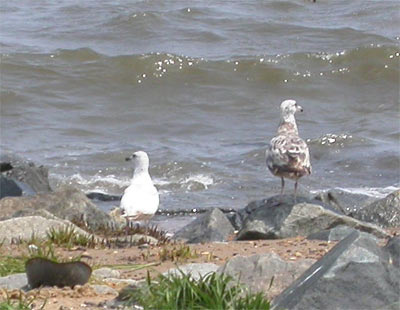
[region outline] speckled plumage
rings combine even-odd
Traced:
[[[296,200],[297,185],[298,179],[303,176],[311,174],[311,166],[308,146],[304,140],[299,137],[296,121],[294,115],[298,111],[302,111],[302,108],[293,100],[284,100],[281,105],[281,120],[277,131],[277,135],[271,141],[269,147],[266,152],[266,160],[269,170],[276,176],[281,177],[282,184],[281,195],[283,194],[284,184],[284,178],[295,180],[295,198]]]

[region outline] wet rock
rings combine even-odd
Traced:
[[[242,240],[267,239],[278,239],[299,236],[306,236],[324,230],[333,228],[339,225],[345,225],[356,229],[375,234],[378,238],[387,237],[388,235],[384,230],[372,224],[359,221],[347,216],[339,214],[338,212],[332,211],[321,205],[304,202],[293,204],[286,201],[279,203],[274,196],[272,198],[251,203],[251,211],[244,221],[242,229],[239,232],[237,239]]]
[[[111,219],[109,215],[96,207],[86,196],[82,191],[70,186],[63,186],[55,192],[37,195],[32,197],[6,197],[0,200],[0,219],[5,219],[15,217],[31,215],[38,210],[42,209],[46,210],[59,218],[66,219],[75,222],[82,222],[91,228],[110,226]]]
[[[91,192],[86,195],[89,199],[93,200],[102,201],[120,201],[122,197],[123,196],[117,195],[113,195],[97,192]]]
[[[360,220],[376,224],[380,226],[385,228],[394,227],[400,227],[400,190],[397,190],[384,198],[377,200],[357,211],[352,213],[351,216]]]
[[[219,268],[218,272],[224,273],[232,276],[244,284],[254,292],[263,292],[270,296],[274,296],[287,287],[298,277],[313,264],[316,260],[308,259],[304,259],[293,262],[287,262],[283,260],[275,253],[270,253],[266,254],[249,256],[236,256],[232,258],[223,266]]]
[[[263,207],[268,204],[269,205],[277,205],[275,206],[284,205],[293,206],[295,204],[293,195],[283,195],[283,197],[278,196],[274,196],[267,199],[252,201],[245,207],[237,211],[229,216],[229,218],[235,228],[240,229],[247,218],[250,215],[256,210]],[[326,204],[314,198],[301,196],[302,197],[297,197],[297,203],[307,203],[320,205],[325,208],[334,212],[341,214],[344,214],[339,210],[337,210],[328,204]]]
[[[6,162],[0,162],[0,172],[5,172],[10,170],[14,167],[10,164],[12,163]]]
[[[190,274],[192,279],[197,280],[201,277],[203,277],[208,274],[211,273],[216,272],[219,268],[219,266],[215,264],[211,263],[190,263],[192,264],[182,265],[184,266],[179,266],[179,268],[174,268],[169,270],[162,275],[169,276],[167,275],[179,276],[183,274],[188,275],[186,274]]]
[[[390,263],[387,249],[378,247],[374,237],[355,231],[341,241],[322,258],[314,264],[277,297],[273,301],[272,310],[279,309],[360,309],[398,309],[399,305],[400,279],[400,272],[399,268]]]
[[[25,184],[29,185],[25,188],[30,188],[36,193],[46,193],[51,191],[51,189],[48,178],[48,169],[43,166],[37,166],[32,162],[14,155],[10,154],[0,154],[0,162],[2,167],[8,167],[8,169],[3,169],[5,170],[4,175],[13,180],[18,181],[22,183],[23,188]]]
[[[0,199],[4,197],[11,196],[21,196],[22,194],[22,190],[14,180],[8,178],[1,175],[0,178]]]
[[[8,276],[2,277],[0,277],[0,289],[6,289],[10,290],[17,289],[24,289],[27,287],[28,283],[27,277],[25,273],[20,273],[16,274],[13,274]]]
[[[73,227],[76,232],[83,235],[88,235],[88,233],[79,228],[68,221],[63,220],[47,219],[40,216],[30,216],[26,217],[23,217],[0,221],[0,242],[5,242],[6,245],[12,242],[18,242],[21,240],[30,240],[34,236],[39,239],[43,239],[47,237],[47,234],[50,229],[59,229],[69,227]]]
[[[92,271],[91,267],[87,264],[83,262],[76,262],[58,263],[42,258],[32,258],[26,262],[26,271],[29,285],[31,289],[43,286],[52,286],[63,287],[68,286],[73,288],[76,285],[83,285],[88,282]]]
[[[214,208],[201,216],[181,229],[175,234],[173,238],[179,240],[183,240],[189,243],[214,242],[215,241],[226,241],[229,235],[234,234],[234,228],[231,223],[223,212],[217,208]]]
[[[318,232],[311,234],[306,238],[309,240],[315,240],[334,241],[339,241],[345,238],[350,234],[355,231],[357,230],[353,228],[348,226],[342,225],[340,225],[332,229],[322,230]]]
[[[243,215],[238,212],[240,211],[232,211],[228,213],[226,213],[226,216],[231,223],[235,230],[240,230],[243,224]],[[247,214],[246,215],[247,217]]]
[[[334,209],[346,215],[349,215],[359,210],[366,205],[376,200],[376,198],[360,193],[354,193],[339,189],[331,189],[331,190],[320,192],[313,198],[331,206]]]
[[[399,236],[395,236],[390,239],[386,245],[385,248],[386,253],[388,253],[389,257],[389,262],[391,263],[398,268],[400,268],[400,238]]]

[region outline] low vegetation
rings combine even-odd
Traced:
[[[0,277],[8,276],[8,275],[16,273],[21,273],[25,272],[25,259],[21,257],[2,256],[4,257],[0,257]]]
[[[137,289],[125,293],[124,298],[127,306],[139,305],[146,309],[164,309],[168,310],[189,309],[209,309],[224,310],[228,309],[235,310],[243,309],[252,310],[269,309],[269,302],[262,293],[253,294],[248,291],[231,277],[223,274],[211,273],[195,281],[190,275],[181,274],[164,276],[160,274],[156,279],[152,280],[148,272],[147,279],[147,284]]]
[[[158,258],[159,258],[161,262],[169,260],[173,262],[180,262],[188,260],[188,259],[197,258],[198,256],[197,252],[193,250],[187,245],[179,243],[175,243],[177,244],[172,244],[168,246],[165,246],[160,249],[158,253]]]
[[[30,310],[34,308],[40,310],[44,308],[46,304],[46,300],[43,301],[38,299],[35,295],[28,295],[21,291],[17,293],[12,293],[10,294],[5,290],[2,291],[0,291],[0,310]]]
[[[76,231],[74,226],[70,225],[69,226],[65,226],[58,229],[52,228],[48,231],[47,235],[47,239],[55,245],[61,246],[70,249],[75,246],[80,246],[90,248],[94,248],[99,242],[94,235],[87,234],[83,234]]]

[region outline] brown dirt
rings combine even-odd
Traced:
[[[209,262],[222,265],[235,255],[250,256],[256,254],[260,254],[274,252],[287,261],[295,261],[306,258],[319,259],[329,251],[336,243],[313,240],[307,240],[301,237],[278,240],[236,241],[188,245],[192,253],[196,253],[196,257],[178,261],[165,260],[161,261],[162,252],[185,245],[181,244],[158,246],[153,246],[146,248],[134,247],[118,249],[87,249],[77,248],[70,250],[57,248],[55,253],[66,258],[71,258],[82,255],[83,260],[95,268],[105,265],[118,270],[118,265],[130,265],[131,269],[119,269],[122,278],[139,280],[145,278],[148,270],[152,276],[166,271],[171,268],[189,263],[200,263]],[[36,289],[29,292],[28,296],[35,296],[35,309],[39,309],[43,300],[47,301],[43,309],[48,310],[83,309],[103,309],[101,303],[116,298],[113,294],[98,295],[89,285],[75,287],[74,289],[68,288],[48,288]],[[26,250],[20,246],[9,246],[3,245],[0,249],[0,256],[9,255],[18,256]],[[6,293],[10,296],[19,296],[20,291],[4,291],[0,292],[0,300],[6,298]],[[118,290],[124,286],[122,284],[102,283],[97,282],[96,284],[106,284]],[[151,267],[134,270],[137,266],[152,263]],[[396,231],[391,234],[398,234],[398,229]]]

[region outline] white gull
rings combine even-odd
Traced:
[[[272,174],[281,178],[281,198],[284,190],[284,178],[295,180],[294,191],[294,198],[296,203],[297,188],[298,180],[303,176],[311,174],[311,166],[308,146],[304,140],[299,137],[296,121],[294,116],[297,111],[303,112],[302,107],[297,104],[295,100],[286,100],[281,103],[280,109],[281,111],[281,117],[279,126],[277,131],[277,135],[271,140],[269,147],[266,152],[266,159],[267,165]]]
[[[149,165],[149,158],[146,152],[142,151],[137,151],[125,160],[132,160],[134,165],[134,172],[129,186],[125,190],[121,200],[120,207],[123,211],[123,215],[126,219],[128,225],[130,220],[138,220],[138,221],[150,219],[156,212],[159,206],[159,195],[157,190],[153,183],[148,171]]]

